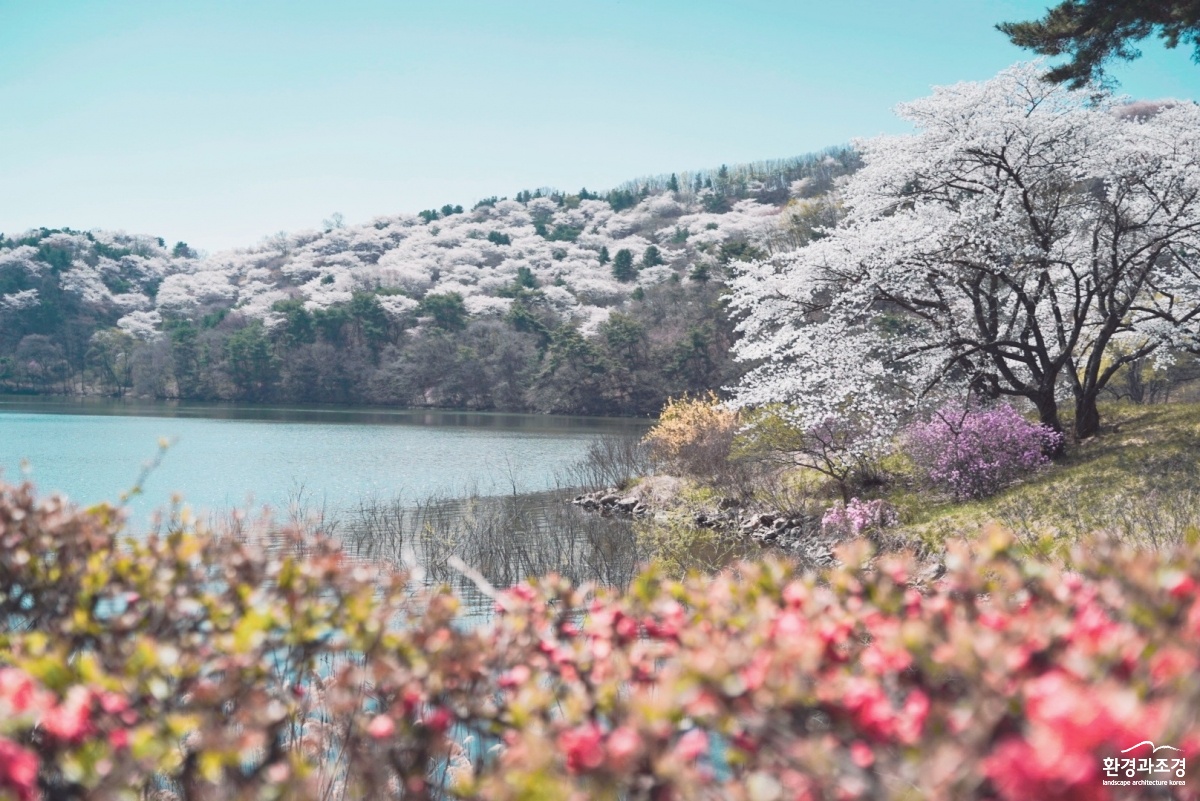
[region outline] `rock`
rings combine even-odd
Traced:
[[[944,563],[939,562],[922,569],[914,578],[914,583],[923,584],[933,582],[941,578],[946,572],[946,567]]]
[[[602,506],[610,506],[616,504],[619,499],[617,495],[613,494],[606,494],[599,499],[599,504]]]
[[[615,500],[615,504],[621,511],[632,512],[639,502],[636,497],[629,496]]]

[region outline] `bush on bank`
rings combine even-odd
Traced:
[[[1002,404],[989,409],[957,409],[946,407],[937,412],[929,421],[912,425],[904,434],[904,448],[920,474],[932,486],[951,491],[955,498],[982,498],[996,493],[1005,485],[1049,464],[1050,454],[1061,450],[1064,438],[1061,434],[1044,425],[1029,421],[1011,406]]]
[[[1195,798],[1200,754],[1200,552],[1193,544],[1155,553],[1095,542],[1051,561],[1027,559],[1002,532],[948,548],[945,574],[929,586],[913,585],[914,564],[900,557],[868,561],[864,547],[843,552],[843,568],[801,576],[783,562],[743,564],[716,577],[673,582],[649,570],[626,592],[580,589],[552,577],[497,593],[495,618],[488,626],[465,626],[458,600],[444,592],[413,594],[402,577],[354,565],[328,542],[268,548],[184,530],[141,541],[119,541],[119,522],[107,506],[83,512],[25,486],[0,490],[0,797],[19,799],[437,798],[822,799],[1072,799],[1145,797],[1144,787],[1105,787],[1105,760],[1144,740],[1181,749],[1185,784],[1161,788],[1164,797]]]

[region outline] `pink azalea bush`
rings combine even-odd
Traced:
[[[1011,406],[1001,405],[987,410],[966,411],[944,408],[928,422],[912,425],[905,434],[905,449],[917,468],[932,485],[951,491],[958,498],[980,498],[993,494],[1010,482],[1049,463],[1049,454],[1062,446],[1063,436],[1046,426],[1028,421]]]
[[[1002,532],[948,546],[945,575],[930,586],[913,584],[917,563],[900,555],[873,559],[861,540],[840,551],[842,566],[815,575],[778,561],[744,564],[717,576],[671,581],[650,570],[624,592],[582,587],[551,577],[495,593],[496,618],[488,626],[466,626],[458,600],[447,592],[415,593],[398,577],[374,573],[326,543],[272,550],[189,531],[122,543],[110,510],[79,511],[21,488],[0,488],[0,798],[19,801],[128,797],[170,799],[524,799],[529,798],[760,799],[1134,799],[1146,788],[1105,786],[1105,761],[1145,739],[1180,749],[1184,784],[1159,788],[1163,798],[1197,798],[1200,745],[1200,549],[1193,545],[1147,553],[1100,541],[1076,547],[1054,563],[1032,560]]]
[[[821,523],[822,531],[844,538],[860,536],[866,532],[876,532],[897,525],[899,521],[898,513],[893,505],[881,499],[864,502],[857,498],[852,498],[849,503],[837,502],[825,512]]]

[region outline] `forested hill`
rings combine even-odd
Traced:
[[[99,231],[38,230],[0,238],[0,391],[259,401],[360,403],[601,414],[654,414],[668,395],[719,387],[737,377],[728,355],[732,326],[720,307],[721,285],[731,263],[795,245],[836,212],[827,195],[837,178],[857,168],[857,155],[844,147],[793,159],[641,179],[602,194],[523,190],[511,199],[489,198],[468,209],[452,204],[414,214],[380,217],[362,225],[344,226],[337,214],[319,230],[272,236],[253,247],[208,255],[157,238]]]

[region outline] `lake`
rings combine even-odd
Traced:
[[[84,505],[116,498],[134,485],[145,464],[154,459],[161,439],[172,443],[144,483],[144,494],[129,504],[134,529],[149,520],[153,510],[166,507],[177,492],[198,513],[267,507],[283,511],[297,494],[335,514],[358,507],[364,499],[423,499],[431,496],[490,495],[535,492],[555,487],[596,436],[642,434],[650,422],[641,420],[409,410],[130,403],[94,400],[0,398],[0,467],[3,479],[12,483],[27,475],[42,492],[60,491]]]

